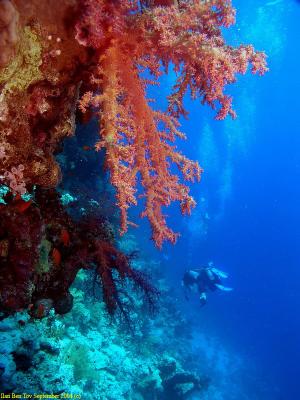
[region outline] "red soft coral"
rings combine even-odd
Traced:
[[[227,27],[234,23],[235,12],[229,0],[213,0],[206,2],[193,0],[177,1],[142,1],[142,12],[137,1],[127,1],[85,0],[82,17],[77,26],[77,37],[80,43],[93,48],[99,55],[99,61],[92,78],[93,92],[86,92],[81,101],[81,110],[85,111],[91,105],[98,108],[101,123],[100,140],[96,149],[106,148],[106,164],[111,174],[111,180],[117,191],[117,198],[121,213],[121,231],[125,232],[128,225],[127,211],[130,205],[137,204],[137,183],[140,176],[146,200],[146,205],[142,215],[149,218],[152,228],[154,241],[160,248],[164,240],[175,242],[177,236],[167,225],[162,210],[162,206],[168,206],[175,201],[180,201],[182,212],[189,213],[195,202],[189,194],[189,188],[180,182],[179,177],[172,172],[172,164],[177,165],[187,181],[200,180],[201,170],[197,162],[190,161],[177,150],[173,143],[176,137],[185,137],[178,130],[178,116],[186,114],[183,105],[183,97],[189,89],[193,98],[199,98],[213,108],[220,104],[217,119],[224,119],[227,114],[236,117],[231,105],[231,97],[223,93],[226,84],[235,82],[237,73],[245,73],[250,62],[253,73],[263,74],[266,70],[264,53],[256,52],[252,46],[241,45],[237,49],[226,44],[221,32],[221,26]],[[161,113],[151,108],[146,97],[147,82],[141,78],[141,71],[148,70],[157,78],[161,72],[161,64],[167,69],[172,62],[179,77],[169,98],[168,113]]]

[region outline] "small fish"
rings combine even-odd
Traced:
[[[266,3],[266,6],[272,6],[282,3],[282,0],[273,0],[275,1],[270,1]]]
[[[65,246],[69,246],[70,244],[70,237],[69,233],[66,229],[62,229],[61,234],[61,240]]]
[[[134,228],[138,228],[139,226],[139,225],[131,221],[127,221],[128,225],[134,227]]]
[[[27,202],[26,202],[22,200],[20,201],[16,204],[17,211],[21,213],[25,212],[30,206],[32,203],[32,201],[31,200]]]
[[[85,145],[81,148],[85,151],[91,151],[92,149],[93,148],[87,145]]]
[[[40,319],[44,317],[45,313],[45,306],[43,304],[39,304],[38,307],[37,311],[37,315],[36,315],[38,319]]]
[[[55,266],[59,266],[61,262],[61,254],[58,249],[54,248],[53,247],[52,255],[52,259]]]

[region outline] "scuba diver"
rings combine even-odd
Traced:
[[[215,268],[212,263],[209,263],[207,267],[203,267],[199,269],[191,269],[186,271],[183,277],[182,284],[184,288],[185,292],[185,298],[189,301],[188,294],[195,290],[200,296],[200,300],[201,306],[205,305],[207,301],[207,295],[206,293],[208,290],[213,291],[217,290],[217,289],[228,292],[233,290],[232,288],[226,287],[222,285],[222,279],[228,278],[228,274]]]

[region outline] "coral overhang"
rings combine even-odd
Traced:
[[[174,202],[179,202],[183,213],[189,213],[196,203],[185,185],[171,166],[175,164],[186,181],[199,180],[202,171],[197,162],[189,160],[176,148],[175,139],[185,137],[178,129],[180,115],[186,115],[182,101],[187,92],[214,108],[220,104],[216,119],[223,119],[228,114],[235,116],[231,106],[231,97],[223,93],[225,86],[235,81],[237,73],[245,73],[250,63],[253,73],[263,74],[266,70],[264,53],[255,51],[251,45],[235,47],[227,45],[222,35],[222,28],[234,24],[235,12],[229,0],[199,1],[195,0],[175,1],[65,0],[61,2],[29,2],[2,0],[1,62],[0,81],[2,86],[0,102],[1,114],[0,168],[2,182],[8,185],[14,192],[22,194],[36,184],[46,187],[56,186],[60,179],[59,168],[53,156],[63,139],[74,132],[75,103],[80,96],[80,111],[85,112],[88,108],[99,116],[100,128],[96,150],[105,149],[107,167],[116,190],[117,204],[121,212],[121,232],[126,232],[128,225],[128,208],[137,204],[139,197],[145,197],[145,209],[141,214],[150,220],[154,241],[159,248],[166,239],[175,243],[177,235],[167,225],[162,209]],[[157,82],[160,75],[173,64],[178,79],[168,98],[168,109],[165,113],[154,109],[146,95],[150,80],[145,79],[145,71]],[[142,192],[137,192],[138,182],[141,182]]]
[[[145,275],[140,271],[133,269],[130,264],[130,256],[124,254],[116,248],[109,226],[105,220],[88,219],[75,222],[64,209],[55,190],[37,189],[35,195],[35,201],[25,202],[21,199],[13,198],[11,194],[5,195],[6,205],[0,204],[0,310],[9,313],[31,307],[33,315],[41,318],[45,315],[43,310],[45,302],[61,309],[61,304],[68,302],[70,296],[69,289],[80,269],[93,270],[102,288],[103,299],[107,307],[108,312],[112,314],[119,306],[122,312],[122,304],[118,290],[126,281],[130,281],[142,290],[146,296],[151,309],[159,292],[149,282]]]
[[[195,202],[189,193],[189,189],[172,170],[172,164],[177,165],[185,180],[199,180],[202,171],[197,162],[188,159],[178,151],[174,144],[176,137],[185,137],[178,130],[178,116],[187,114],[183,106],[184,95],[189,91],[191,95],[214,108],[220,103],[217,118],[222,120],[228,114],[236,116],[231,107],[231,97],[223,93],[225,86],[235,81],[237,73],[245,73],[250,62],[253,73],[263,74],[266,70],[264,53],[256,52],[252,46],[241,45],[237,48],[227,45],[222,35],[222,27],[228,27],[234,23],[235,13],[230,1],[221,0],[201,1],[112,1],[100,0],[64,1],[58,6],[53,0],[50,5],[34,1],[26,5],[20,1],[2,0],[2,67],[0,78],[3,87],[1,97],[1,163],[2,181],[18,192],[24,192],[24,185],[55,186],[59,180],[59,170],[52,154],[66,135],[72,134],[74,127],[72,122],[75,109],[74,105],[81,87],[80,109],[84,111],[90,106],[98,110],[100,124],[99,141],[95,147],[106,150],[106,164],[116,189],[117,203],[121,211],[121,232],[126,232],[128,225],[128,207],[137,204],[139,195],[146,198],[145,209],[141,214],[150,220],[155,243],[160,247],[165,239],[175,243],[177,235],[166,224],[163,208],[178,200],[183,212],[189,213]],[[148,70],[155,81],[170,64],[174,66],[178,79],[168,98],[169,105],[167,112],[159,112],[152,107],[146,96],[147,86],[152,83],[142,78],[142,71]],[[138,180],[142,182],[143,192],[137,196]],[[20,165],[23,171],[20,178],[15,173]]]

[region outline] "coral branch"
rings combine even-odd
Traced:
[[[97,149],[106,148],[106,164],[111,174],[111,181],[117,190],[117,200],[121,213],[121,231],[126,232],[128,224],[127,211],[130,205],[137,204],[136,192],[137,176],[139,172],[146,199],[146,205],[142,215],[148,217],[153,230],[153,239],[160,248],[164,240],[169,240],[174,243],[177,236],[173,231],[166,226],[166,222],[162,212],[162,206],[168,206],[174,201],[179,201],[184,211],[188,211],[195,203],[189,194],[189,190],[187,186],[180,184],[178,176],[170,172],[170,161],[176,164],[183,174],[185,178],[191,181],[200,179],[201,169],[196,162],[192,162],[177,151],[175,146],[169,144],[175,140],[176,136],[183,137],[177,129],[178,122],[171,116],[152,110],[146,99],[144,90],[136,68],[130,55],[124,52],[118,40],[114,39],[108,49],[102,54],[100,59],[97,79],[101,82],[101,95],[96,95],[91,99],[92,105],[99,107],[101,122],[101,139],[97,144]],[[157,127],[163,125],[162,130]]]
[[[213,108],[220,104],[216,119],[224,119],[227,114],[236,117],[231,105],[232,98],[223,93],[225,85],[235,81],[237,73],[245,73],[249,64],[252,64],[252,72],[262,74],[266,71],[265,55],[254,50],[252,46],[241,46],[237,48],[226,45],[221,33],[221,26],[227,27],[234,23],[235,12],[230,1],[214,0],[208,2],[192,1],[142,1],[142,12],[138,12],[138,2],[113,2],[86,0],[82,17],[77,26],[77,37],[80,43],[97,51],[99,55],[99,61],[91,80],[94,91],[88,91],[83,95],[80,105],[82,112],[90,106],[98,108],[101,127],[100,132],[100,140],[96,146],[97,151],[104,148],[106,152],[106,165],[111,175],[111,181],[116,189],[118,205],[121,211],[121,233],[126,232],[128,225],[128,207],[137,204],[137,186],[139,176],[143,189],[142,197],[146,198],[146,205],[142,215],[149,219],[153,232],[152,237],[158,247],[161,247],[164,240],[175,242],[178,235],[168,228],[162,208],[178,200],[183,213],[189,213],[196,203],[189,194],[189,188],[180,182],[179,177],[171,172],[173,162],[182,173],[184,179],[189,181],[200,180],[202,170],[197,163],[188,159],[178,152],[174,144],[176,137],[185,137],[178,130],[178,116],[187,114],[183,106],[183,98],[189,89],[193,98],[198,97]],[[179,77],[169,98],[168,113],[161,113],[151,108],[146,97],[146,85],[141,76],[141,71],[148,70],[156,79],[161,73],[161,65],[168,67],[172,62]]]

